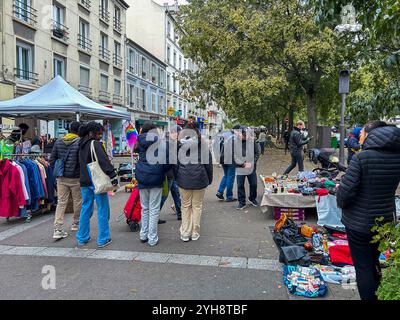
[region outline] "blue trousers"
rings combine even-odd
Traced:
[[[175,206],[178,216],[181,216],[181,207],[182,207],[180,195],[179,188],[175,180],[173,179],[168,179],[168,189],[172,196],[174,201]],[[160,209],[161,211],[163,207],[168,198],[168,196],[166,197],[163,196],[161,200],[161,204]]]
[[[227,191],[227,199],[232,199],[233,197],[233,190],[235,179],[236,172],[236,168],[235,165],[222,165],[224,172],[224,176],[222,180],[218,191],[220,194],[224,194],[225,188]]]
[[[94,210],[94,201],[96,201],[98,214],[98,234],[97,245],[103,245],[110,239],[110,230],[109,226],[110,212],[109,198],[107,193],[96,195],[92,187],[85,187],[81,188],[82,198],[83,201],[80,216],[80,221],[79,230],[77,234],[77,239],[79,244],[83,244],[87,243],[90,239],[90,220],[93,214]]]

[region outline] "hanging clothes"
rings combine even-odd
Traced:
[[[20,174],[19,170],[14,166],[11,163],[8,159],[0,161],[0,186],[1,190],[0,199],[0,217],[19,217],[20,211],[20,207],[24,207],[27,203],[23,193],[23,191]]]

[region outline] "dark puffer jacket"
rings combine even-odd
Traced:
[[[179,152],[182,153],[178,159],[178,165],[174,167],[175,178],[179,187],[186,190],[201,190],[206,188],[212,184],[213,178],[213,168],[211,152],[208,148],[204,152],[208,152],[208,163],[202,163],[201,158],[201,142],[198,142],[197,139],[190,139],[186,140],[182,140],[179,144]],[[180,158],[184,152],[181,152],[181,148],[185,148],[186,152],[186,157],[190,160],[190,150],[198,149],[198,159],[192,163],[188,161],[190,163],[182,163]],[[203,145],[207,145],[204,142]]]
[[[343,209],[343,214],[342,221],[346,228],[362,233],[369,234],[372,227],[376,225],[375,220],[379,217],[384,217],[385,222],[393,221],[395,212],[395,193],[400,181],[400,129],[395,127],[383,127],[371,131],[366,140],[362,152],[355,155],[354,156],[346,174],[343,178],[337,196],[337,203],[339,207]]]
[[[101,142],[96,140],[85,137],[80,142],[80,150],[79,154],[81,175],[80,180],[81,187],[90,187],[93,185],[88,171],[87,164],[91,163],[93,159],[91,153],[91,142],[94,141],[95,150],[100,166],[104,173],[108,175],[113,181],[117,176],[116,170],[109,159],[107,154]]]
[[[50,164],[53,169],[56,161],[56,160],[61,159],[65,159],[68,149],[70,149],[68,156],[65,162],[64,171],[64,178],[72,178],[76,179],[80,177],[79,151],[79,145],[80,139],[78,136],[69,134],[65,137],[61,139],[57,140],[52,150],[50,160]]]
[[[165,144],[160,143],[157,148],[154,152],[149,151],[149,148],[158,142],[158,137],[149,137],[149,142],[147,139],[148,134],[144,133],[138,137],[138,141],[136,146],[136,150],[139,154],[139,159],[136,165],[135,174],[138,184],[139,189],[144,189],[161,188],[165,180],[166,173],[171,167],[165,164],[155,163],[149,163],[148,155],[152,154],[156,157],[158,157],[160,152],[166,152],[165,148]],[[147,154],[148,150],[150,154]]]

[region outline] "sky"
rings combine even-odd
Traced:
[[[167,2],[170,4],[174,4],[175,1],[173,0],[154,0],[158,3],[163,5],[166,1]],[[179,0],[177,1],[181,4],[185,4],[186,2],[186,0]]]

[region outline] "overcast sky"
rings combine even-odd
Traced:
[[[160,4],[165,4],[163,3],[168,2],[170,4],[174,4],[175,1],[173,0],[155,0],[156,2]],[[179,0],[177,1],[181,4],[185,4],[186,2],[186,0]]]

